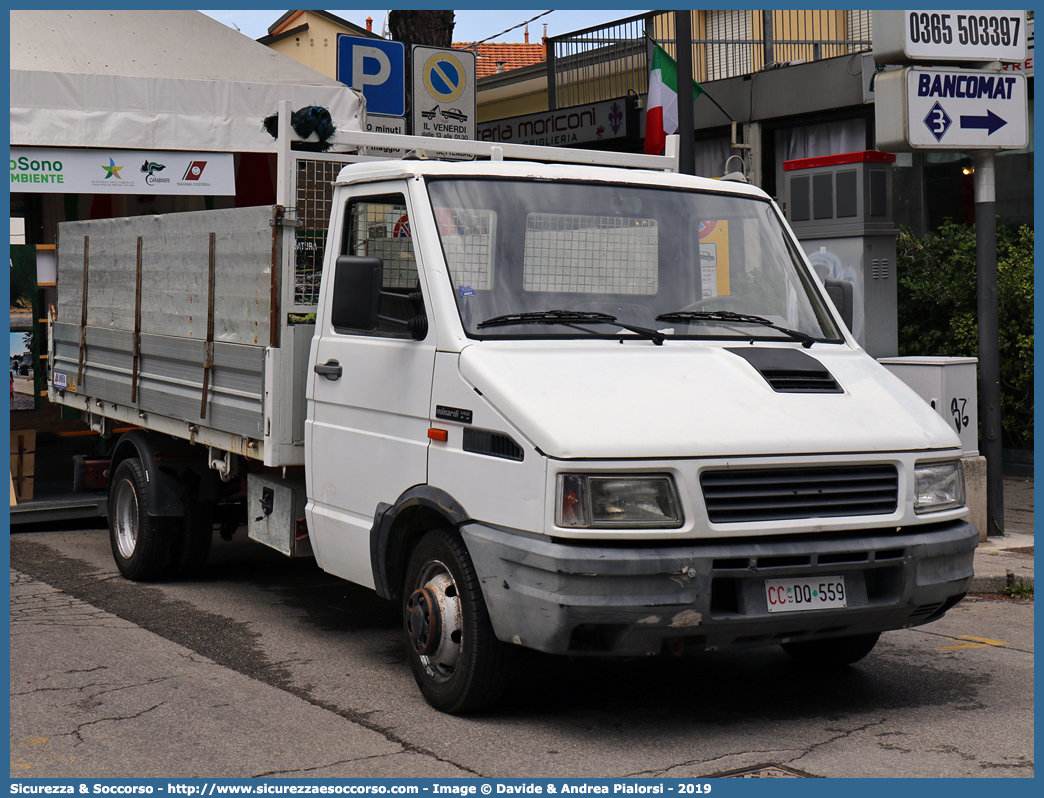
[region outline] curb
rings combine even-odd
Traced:
[[[1005,589],[1009,586],[1009,581],[1008,576],[994,574],[992,575],[976,575],[973,579],[969,590],[969,594],[992,594],[1003,593]],[[1034,585],[1033,575],[1016,577],[1012,576],[1012,582],[1019,582]]]

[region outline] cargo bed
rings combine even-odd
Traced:
[[[314,308],[293,306],[294,313],[283,312],[284,288],[294,289],[293,263],[286,275],[287,247],[293,253],[294,237],[283,234],[287,223],[280,205],[65,223],[60,226],[58,249],[58,303],[50,325],[51,401],[84,411],[91,426],[105,433],[106,419],[136,425],[236,453],[274,466],[303,465],[304,374],[313,325],[291,323]]]

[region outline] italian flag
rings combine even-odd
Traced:
[[[645,143],[644,150],[645,154],[660,154],[664,148],[667,135],[675,133],[678,127],[678,107],[677,64],[659,44],[655,44],[650,72],[647,102]],[[692,98],[694,99],[704,91],[701,85],[692,80]]]

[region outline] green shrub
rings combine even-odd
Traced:
[[[976,242],[974,228],[947,220],[937,233],[929,233],[921,239],[914,238],[908,228],[901,228],[897,244],[899,355],[978,357]],[[1033,257],[1034,235],[1032,228],[997,225],[997,243],[1000,375],[1003,444],[1008,448],[1033,449]]]
[[[1018,581],[1005,587],[1003,592],[1007,595],[1013,598],[1034,598],[1034,583],[1022,581]]]

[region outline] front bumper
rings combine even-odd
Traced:
[[[460,528],[476,569],[497,638],[549,653],[630,656],[660,653],[665,640],[680,638],[683,643],[707,650],[745,647],[883,631],[922,624],[937,619],[962,598],[970,586],[978,534],[974,526],[963,520],[898,531],[876,530],[838,535],[809,535],[725,541],[697,541],[665,547],[609,546],[558,542],[471,523]],[[769,614],[764,585],[766,578],[820,577],[843,575],[848,595],[848,608]]]

